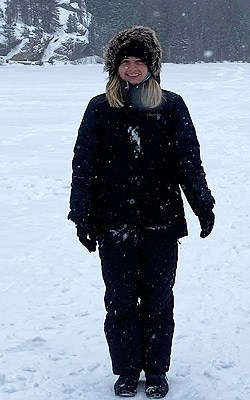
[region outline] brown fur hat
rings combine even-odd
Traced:
[[[115,75],[122,60],[127,56],[134,56],[140,58],[147,66],[154,77],[158,77],[160,72],[161,66],[162,49],[159,41],[156,36],[155,32],[151,28],[143,26],[134,26],[134,27],[125,29],[116,34],[109,42],[104,55],[105,69],[109,74],[111,76]]]

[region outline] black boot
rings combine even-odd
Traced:
[[[161,375],[147,375],[146,378],[146,395],[150,398],[162,398],[166,396],[169,390],[169,387],[167,378],[165,374]]]
[[[139,377],[135,376],[120,376],[116,382],[115,381],[114,387],[115,395],[119,396],[128,397],[134,397],[137,392],[137,389]]]

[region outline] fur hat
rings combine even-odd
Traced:
[[[105,69],[109,74],[110,76],[115,75],[121,62],[125,57],[134,56],[140,58],[147,66],[149,70],[155,78],[159,76],[161,65],[162,49],[159,41],[156,36],[155,32],[151,28],[143,26],[137,26],[125,29],[116,34],[109,42],[104,55]]]

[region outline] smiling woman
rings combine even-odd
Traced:
[[[123,60],[122,61],[118,69],[118,73],[121,79],[128,82],[133,85],[135,85],[141,83],[146,77],[148,73],[148,68],[140,58],[133,57],[129,56]]]
[[[128,82],[131,86],[140,85],[139,91],[130,91],[130,96],[134,97],[134,101],[142,108],[147,109],[158,107],[162,99],[162,91],[159,84],[160,79],[161,59],[162,52],[160,44],[153,30],[147,27],[139,27],[141,26],[130,29],[126,29],[120,32],[109,42],[104,55],[105,63],[105,69],[109,74],[109,78],[106,89],[107,98],[111,107],[124,107],[126,101],[125,98],[127,96]]]

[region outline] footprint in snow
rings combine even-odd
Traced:
[[[46,342],[42,337],[33,337],[35,338],[26,341],[14,347],[10,347],[6,349],[6,351],[13,352],[17,352],[33,350],[36,348],[43,346]]]

